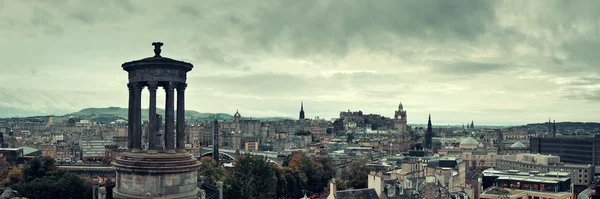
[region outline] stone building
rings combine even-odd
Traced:
[[[80,140],[79,145],[81,148],[81,152],[82,160],[87,161],[98,161],[102,159],[105,155],[105,146],[114,145],[112,139],[98,139],[90,138],[88,139]]]
[[[504,133],[502,135],[504,140],[513,140],[511,139],[520,140],[527,140],[531,137],[527,132],[523,131],[510,131],[506,132],[502,132]]]
[[[496,150],[483,147],[483,144],[479,143],[478,141],[471,137],[465,137],[460,143],[458,148],[449,147],[440,149],[439,148],[438,152],[441,156],[454,157],[458,157],[464,160],[467,164],[469,169],[479,168],[477,169],[494,167],[496,164],[496,156],[498,155]]]
[[[567,172],[571,174],[571,180],[574,185],[587,186],[592,182],[595,175],[594,166],[586,164],[566,164],[560,161],[560,157],[558,156],[524,153],[513,155],[505,155],[499,156],[496,160],[496,169],[501,170],[517,170],[527,172],[531,171],[548,172]]]
[[[330,122],[323,120],[313,119],[293,120],[263,121],[247,119],[243,119],[239,111],[235,112],[233,121],[219,121],[219,146],[223,148],[244,150],[246,143],[256,143],[261,144],[273,142],[280,139],[285,139],[286,136],[300,133],[304,134],[307,133],[311,135],[311,140],[319,140],[325,137],[328,137],[327,130],[330,126]],[[190,124],[189,133],[192,138],[190,143],[197,143],[201,146],[209,146],[213,145],[213,125],[208,122],[198,122]]]
[[[483,191],[479,198],[484,199],[506,199],[541,198],[570,199],[572,198],[571,187],[571,181],[569,173],[561,172],[552,172],[548,173],[532,172],[502,171],[491,169],[483,171],[482,183],[483,185]]]

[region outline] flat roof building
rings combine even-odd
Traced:
[[[593,165],[585,164],[566,164],[562,162],[560,157],[552,155],[532,154],[527,153],[523,154],[498,156],[495,169],[502,170],[518,170],[526,172],[532,171],[549,172],[566,172],[570,173],[571,179],[574,185],[587,186],[592,182],[595,174]]]
[[[541,173],[536,171],[526,172],[520,172],[516,170],[499,171],[501,170],[488,169],[483,172],[482,182],[484,191],[480,196],[481,199],[491,199],[508,198],[512,199],[523,198],[551,198],[564,199],[571,198],[571,184],[570,173],[564,172],[555,172]]]
[[[576,137],[534,137],[530,138],[530,153],[535,154],[539,153],[547,155],[560,156],[561,160],[566,163],[600,165],[600,141],[600,135],[595,135],[592,137],[582,137],[584,136]]]

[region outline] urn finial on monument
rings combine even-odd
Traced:
[[[155,47],[154,49],[155,57],[162,57],[160,56],[161,50],[161,46],[162,48],[163,44],[162,42],[154,42],[151,44]]]

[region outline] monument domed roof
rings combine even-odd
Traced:
[[[464,146],[478,146],[479,144],[479,142],[473,138],[472,137],[468,137],[464,139],[459,143],[461,144],[459,144],[461,148]]]
[[[163,43],[159,42],[154,42],[155,49],[154,50],[155,56],[129,62],[122,64],[122,68],[127,71],[134,68],[145,67],[149,66],[154,67],[158,66],[161,67],[180,68],[189,71],[193,68],[193,64],[182,61],[171,59],[172,58],[162,57],[160,54],[162,50],[160,49]]]
[[[526,146],[522,143],[519,141],[516,142],[509,147],[512,148],[527,148],[527,146]]]

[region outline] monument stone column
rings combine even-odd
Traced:
[[[135,82],[137,83],[132,83],[132,85],[134,92],[133,98],[134,102],[133,101],[134,106],[132,111],[133,115],[131,118],[133,123],[131,126],[133,127],[132,138],[133,147],[132,152],[141,152],[141,139],[142,135],[141,122],[141,93],[143,89],[143,86],[139,83]]]
[[[188,85],[184,83],[180,83],[178,84],[177,85],[177,131],[176,129],[177,135],[176,137],[177,141],[177,146],[176,152],[180,153],[184,153],[186,152],[185,147],[185,90],[187,86]]]
[[[157,153],[156,130],[157,125],[156,104],[156,93],[158,86],[157,82],[153,81],[149,82],[148,83],[148,89],[150,93],[149,113],[149,117],[148,136],[149,147],[148,148],[147,153]]]
[[[165,118],[165,135],[164,135],[166,151],[168,153],[176,153],[175,148],[175,142],[174,137],[175,139],[174,130],[174,91],[173,84],[174,83],[168,82],[164,88],[166,93],[166,97]]]
[[[133,141],[134,143],[133,134],[133,122],[134,113],[133,115],[134,105],[134,91],[132,83],[129,83],[127,84],[129,92],[129,96],[128,101],[129,101],[128,106],[128,125],[127,144],[127,151],[132,151],[133,147]]]

